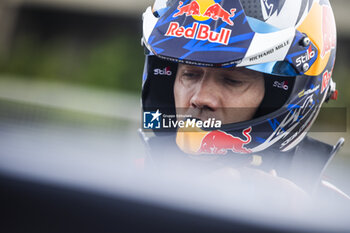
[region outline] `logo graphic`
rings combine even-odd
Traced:
[[[234,22],[230,19],[235,16],[236,8],[232,8],[229,12],[224,9],[220,4],[216,3],[215,3],[211,5],[205,9],[205,4],[212,1],[203,1],[198,0],[198,1],[195,0],[190,3],[184,6],[182,1],[179,2],[178,11],[180,11],[173,15],[174,18],[186,14],[186,16],[192,16],[196,19],[200,21],[209,20],[207,19],[212,19],[216,21],[220,19],[228,24],[232,26],[234,25]],[[204,13],[200,13],[202,12],[201,7],[202,4],[204,11]]]
[[[284,151],[288,149],[292,145],[292,142],[298,138],[307,127],[311,126],[309,122],[313,119],[313,115],[317,113],[317,108],[315,104],[316,103],[313,98],[314,94],[302,99],[298,104],[293,105],[288,108],[289,112],[287,116],[280,122],[276,119],[268,120],[271,127],[274,131],[262,144],[254,148],[254,151],[260,151],[265,149],[282,139],[287,139],[281,145],[280,149]]]
[[[160,129],[161,127],[161,114],[158,109],[156,112],[144,112],[144,121],[143,128],[146,129]]]
[[[212,19],[216,21],[220,19],[233,27],[234,23],[231,18],[235,16],[236,8],[232,8],[229,12],[224,9],[220,4],[216,3],[212,0],[193,0],[188,4],[184,5],[182,1],[179,1],[178,12],[173,15],[173,19],[174,18],[184,15],[188,16],[192,16],[195,20],[200,21],[204,21],[210,19]],[[193,39],[228,45],[232,30],[225,28],[221,28],[220,32],[213,31],[210,26],[205,24],[200,24],[196,21],[192,26],[185,28],[184,26],[180,26],[178,22],[171,22],[165,35],[166,36],[171,36],[180,38],[184,37],[188,39]]]
[[[289,89],[288,82],[286,81],[281,82],[281,83],[277,81],[275,81],[273,87],[280,88],[280,89],[284,89],[286,91]]]
[[[323,93],[329,84],[332,74],[332,72],[330,72],[327,70],[326,70],[323,75],[321,90],[321,93]]]
[[[277,10],[277,15],[280,12],[285,2],[285,0],[261,0],[262,11],[263,17],[265,21],[268,20]]]
[[[230,36],[232,32],[233,31],[225,28],[222,28],[220,32],[211,31],[211,27],[208,25],[195,23],[194,22],[192,27],[189,27],[185,29],[183,26],[180,27],[179,23],[175,22],[170,23],[170,24],[165,36],[172,36],[180,38],[180,37],[184,37],[188,39],[207,40],[214,43],[214,42],[227,45],[229,42]]]
[[[251,153],[251,150],[245,148],[244,146],[250,143],[252,139],[250,133],[252,129],[251,126],[243,131],[243,134],[246,138],[246,140],[242,140],[241,138],[232,136],[232,135],[226,133],[221,131],[213,131],[207,134],[204,138],[201,143],[201,146],[198,152],[200,153],[211,154],[222,154],[222,155],[226,154],[230,150],[236,153],[247,154],[247,153]]]
[[[222,124],[223,123],[219,120],[214,119],[216,118],[210,118],[204,121],[195,119],[178,120],[175,121],[169,118],[167,122],[166,119],[167,115],[164,115],[163,122],[163,129],[170,128],[203,128],[220,128]]]
[[[318,85],[312,89],[304,90],[299,93],[298,94],[299,98],[300,98],[306,95],[312,94],[318,92],[318,91],[320,87],[320,85]]]
[[[220,19],[228,24],[232,26],[234,25],[234,22],[230,19],[235,16],[236,9],[234,8],[230,10],[230,13],[222,8],[218,3],[216,3],[208,8],[204,14],[203,16],[206,17],[208,17],[214,20],[216,20]]]
[[[267,17],[271,17],[272,13],[273,13],[274,5],[274,4],[268,2],[268,0],[263,0],[263,4],[265,8],[265,13]]]
[[[313,51],[311,46],[310,46],[306,54],[305,54],[301,56],[296,59],[296,66],[298,67],[303,64],[309,61],[314,57],[315,57],[316,53],[317,52]]]
[[[331,51],[332,48],[335,48],[336,44],[336,30],[334,18],[332,11],[332,9],[328,6],[322,6],[323,16],[323,22],[322,26],[323,36],[323,48],[321,54],[322,59],[327,53]]]
[[[176,8],[180,11],[173,16],[175,18],[182,15],[186,14],[186,16],[190,16],[195,15],[199,16],[201,15],[200,10],[200,5],[196,2],[198,1],[192,1],[192,2],[188,4],[183,6],[183,2],[181,1],[180,0],[178,8]]]
[[[172,74],[172,70],[171,72],[170,67],[166,67],[163,69],[161,69],[157,68],[159,69],[154,69],[154,75],[158,76],[159,75],[171,76]]]

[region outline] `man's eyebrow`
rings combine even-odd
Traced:
[[[200,67],[187,65],[185,65],[180,68],[182,69],[187,69],[196,70],[200,70]]]
[[[227,69],[223,69],[223,71],[228,72],[234,72],[246,74],[255,74],[255,72],[245,68],[229,68]]]

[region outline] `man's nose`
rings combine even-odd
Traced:
[[[220,89],[218,85],[215,81],[215,77],[211,77],[210,75],[206,75],[196,84],[194,92],[190,101],[191,107],[203,109],[208,109],[214,111],[218,108],[220,107]]]

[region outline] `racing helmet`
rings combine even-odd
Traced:
[[[173,92],[174,82],[179,63],[205,67],[227,68],[232,67],[241,67],[263,73],[265,82],[265,96],[255,117],[248,121],[223,125],[218,129],[177,130],[177,144],[184,152],[194,154],[225,154],[229,152],[248,154],[270,149],[284,152],[292,149],[302,141],[313,124],[323,103],[337,98],[336,84],[331,80],[336,54],[336,27],[333,12],[328,0],[162,0],[156,0],[152,7],[148,7],[143,16],[143,34],[142,41],[146,56],[142,88],[142,106],[144,112],[158,111],[164,114],[176,116]],[[219,150],[211,148],[218,145],[223,145]],[[215,140],[226,140],[226,142],[215,142]]]

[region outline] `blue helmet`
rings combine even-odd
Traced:
[[[190,153],[210,153],[214,151],[204,148],[217,137],[234,144],[215,152],[224,153],[230,151],[243,154],[259,152],[268,149],[273,149],[284,152],[293,149],[306,135],[316,118],[323,103],[331,99],[336,99],[337,92],[332,76],[336,53],[336,28],[333,12],[328,0],[182,0],[156,0],[155,4],[147,9],[143,16],[143,32],[142,43],[145,48],[146,58],[143,80],[142,100],[143,110],[148,112],[157,111],[169,115],[176,114],[173,92],[174,81],[179,63],[205,67],[227,68],[232,67],[244,67],[264,74],[265,84],[265,96],[254,119],[248,121],[223,125],[218,129],[199,129],[194,132],[177,132],[177,144],[184,151]]]

